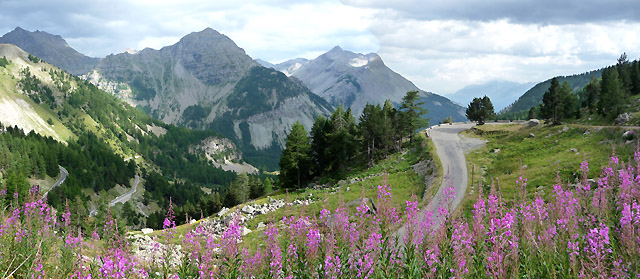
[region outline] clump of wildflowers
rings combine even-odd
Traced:
[[[388,184],[379,186],[375,203],[366,201],[365,196],[355,208],[322,209],[318,216],[294,215],[286,214],[282,220],[268,224],[263,232],[254,232],[264,241],[254,249],[243,241],[245,228],[238,214],[232,214],[222,235],[215,235],[196,225],[180,239],[185,256],[178,265],[158,267],[159,263],[141,263],[136,255],[131,253],[128,242],[118,234],[117,223],[108,211],[100,240],[97,227],[93,233],[79,231],[71,226],[71,217],[68,210],[55,215],[35,188],[19,201],[18,196],[0,212],[0,274],[18,278],[145,278],[149,277],[190,278],[441,278],[509,278],[516,277],[539,278],[591,278],[596,277],[637,278],[640,274],[640,153],[636,152],[635,165],[626,164],[613,155],[594,184],[588,183],[589,166],[585,160],[580,166],[581,184],[575,187],[558,183],[554,184],[550,201],[538,196],[528,198],[526,193],[527,181],[523,176],[516,181],[519,195],[517,201],[505,201],[498,187],[492,186],[488,196],[480,191],[468,219],[461,217],[452,206],[456,191],[451,187],[445,188],[436,208],[427,210],[419,208],[416,198],[399,203],[404,207],[403,214],[396,207],[391,188]],[[175,218],[171,202],[161,233],[165,241],[176,240]],[[91,242],[102,244],[92,249]],[[0,197],[7,194],[0,189]],[[396,233],[402,226],[403,234]]]

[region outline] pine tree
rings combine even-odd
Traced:
[[[631,92],[632,88],[632,82],[630,74],[630,64],[627,57],[626,53],[624,53],[618,58],[617,62],[616,67],[618,73],[618,77],[624,93],[628,95]]]
[[[299,189],[301,187],[303,182],[307,179],[309,172],[309,163],[311,150],[310,141],[304,126],[298,121],[292,125],[291,131],[287,137],[285,148],[282,153],[282,156],[280,160],[280,171],[279,180],[284,187],[289,187],[296,184]]]
[[[537,117],[538,112],[537,111],[536,107],[534,106],[535,107],[531,107],[528,113],[528,117],[529,121],[531,119],[536,119]]]
[[[408,91],[402,100],[401,109],[403,118],[401,123],[403,132],[409,136],[411,145],[413,142],[414,135],[417,130],[422,128],[428,126],[428,120],[422,117],[422,116],[428,112],[427,110],[422,107],[425,103],[420,97],[418,91]]]
[[[562,108],[562,101],[563,101],[560,90],[560,85],[556,77],[554,77],[551,82],[550,88],[546,91],[543,97],[542,103],[540,107],[540,113],[541,117],[547,120],[551,120],[554,126],[560,124],[560,115]]]
[[[600,114],[613,118],[620,114],[622,110],[622,104],[624,103],[626,94],[620,81],[617,69],[615,68],[608,68],[603,71],[601,85],[601,92],[598,104],[598,110]]]
[[[329,163],[327,154],[328,150],[329,142],[329,135],[331,126],[328,120],[323,116],[319,116],[314,123],[311,130],[311,134],[312,166],[313,166],[312,173],[315,176],[321,175],[325,172],[325,168]]]
[[[566,81],[561,84],[559,91],[559,94],[561,102],[561,109],[558,113],[558,117],[559,121],[569,118],[571,118],[574,113],[577,106],[577,101],[576,96],[572,93],[572,89]]]
[[[485,95],[483,98],[474,98],[472,102],[468,106],[466,112],[466,116],[469,120],[478,122],[478,125],[483,125],[486,120],[492,119],[495,115],[494,109],[489,97]]]
[[[265,178],[263,183],[264,187],[264,190],[265,194],[271,194],[269,193],[273,192],[273,184],[270,178],[268,177],[266,178]]]
[[[597,79],[593,76],[592,76],[590,81],[588,85],[587,85],[585,89],[586,93],[586,104],[589,109],[591,113],[594,113],[596,106],[596,102],[598,99],[599,94],[600,96],[600,84]]]
[[[630,93],[634,95],[640,94],[640,66],[638,60],[634,60],[631,64],[631,73],[630,71],[631,87],[632,89]]]
[[[352,134],[356,131],[355,126],[355,120],[352,114],[344,110],[343,106],[339,105],[337,109],[333,113],[329,119],[331,128],[328,137],[329,140],[327,156],[328,166],[327,166],[335,177],[341,177],[346,170],[346,166],[352,160],[356,150],[355,134]]]
[[[378,105],[367,104],[364,109],[359,119],[360,119],[358,126],[360,132],[363,140],[363,152],[366,156],[365,160],[369,166],[373,166],[379,149],[384,147],[383,139],[384,135],[384,130],[383,126],[384,118],[382,108]]]
[[[386,100],[383,108],[385,136],[384,138],[385,146],[388,146],[385,150],[385,156],[389,152],[393,152],[400,149],[399,142],[401,142],[401,134],[399,131],[400,127],[397,110],[395,109],[390,100]]]

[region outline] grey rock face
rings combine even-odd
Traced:
[[[432,118],[432,122],[436,122],[450,116],[456,121],[466,121],[464,109],[445,98],[435,94],[422,91],[411,82],[386,66],[380,57],[374,53],[364,55],[347,51],[335,46],[332,50],[310,61],[299,59],[290,60],[274,66],[274,68],[299,79],[313,92],[326,100],[334,106],[341,104],[352,109],[355,115],[359,115],[367,103],[376,104],[383,104],[387,99],[396,104],[400,103],[407,91],[421,91],[421,95],[426,101],[425,107],[429,110],[427,118]]]
[[[194,32],[184,37],[177,43],[159,50],[145,49],[135,54],[125,53],[105,57],[96,68],[105,78],[125,83],[131,86],[136,104],[150,111],[152,116],[165,122],[194,128],[207,129],[212,128],[232,139],[237,139],[236,143],[241,150],[250,147],[260,150],[271,147],[275,143],[282,147],[289,128],[298,119],[309,128],[317,115],[327,115],[331,110],[330,105],[311,93],[305,86],[273,70],[264,68],[250,57],[229,38],[212,29],[208,28],[200,32]],[[249,140],[242,138],[247,136],[245,125],[248,125]],[[243,146],[243,142],[250,142],[251,146]]]

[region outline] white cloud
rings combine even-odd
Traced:
[[[277,63],[295,57],[314,58],[336,45],[355,52],[378,52],[388,65],[423,89],[439,93],[450,93],[467,85],[499,80],[523,82],[544,80],[553,76],[578,73],[613,64],[622,51],[626,51],[632,59],[640,56],[640,21],[639,2],[634,0],[594,1],[571,0],[552,5],[555,0],[508,1],[504,0],[470,1],[462,0],[440,1],[405,0],[343,0],[346,5],[334,0],[306,0],[296,1],[274,0],[237,1],[219,0],[152,1],[148,0],[129,1],[123,0],[89,2],[26,0],[0,1],[0,31],[8,32],[18,25],[29,30],[38,29],[63,36],[76,50],[91,56],[103,56],[129,48],[140,49],[151,47],[156,49],[175,43],[184,35],[210,27],[228,36],[253,57]]]
[[[336,0],[321,0],[293,1],[275,0],[240,1],[212,0],[160,1],[140,0],[136,1],[120,0],[105,2],[89,2],[81,4],[70,2],[60,2],[53,6],[38,0],[24,0],[18,1],[0,2],[0,31],[8,32],[17,25],[30,30],[42,30],[63,36],[76,50],[91,56],[103,56],[130,48],[140,49],[149,47],[157,49],[176,42],[184,35],[210,27],[228,36],[253,57],[275,62],[310,54],[319,54],[337,45],[359,52],[374,52],[378,50],[377,40],[368,29],[371,24],[373,11],[369,9],[346,6]]]
[[[640,54],[640,37],[634,35],[640,31],[640,23],[616,22],[589,24],[544,25],[512,23],[508,20],[483,21],[429,20],[406,19],[399,17],[398,13],[381,11],[378,18],[371,30],[381,42],[380,54],[388,65],[411,80],[423,89],[441,93],[451,93],[469,84],[485,83],[494,80],[506,80],[520,82],[541,81],[556,75],[568,75],[592,70],[615,63],[615,59],[625,50],[632,58]]]

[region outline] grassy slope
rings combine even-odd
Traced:
[[[307,206],[301,205],[288,206],[264,215],[260,215],[248,221],[245,226],[254,231],[244,237],[244,244],[253,249],[263,242],[265,236],[262,230],[256,230],[258,223],[279,222],[283,217],[301,214],[319,217],[321,209],[325,208],[334,212],[338,207],[362,197],[366,197],[375,200],[377,196],[377,186],[387,184],[391,186],[393,196],[400,213],[404,214],[405,200],[411,200],[414,193],[419,201],[419,207],[429,202],[431,188],[436,190],[442,180],[442,168],[436,169],[438,177],[429,189],[425,189],[424,178],[414,173],[411,166],[419,161],[416,155],[410,153],[406,154],[396,153],[372,167],[364,170],[353,172],[343,181],[347,183],[340,187],[337,183],[332,183],[330,188],[318,189],[308,189],[295,190],[290,192],[278,191],[274,193],[232,208],[230,212],[241,208],[247,204],[263,204],[268,202],[269,198],[282,199],[290,202],[297,199],[306,199],[311,197],[315,202]],[[196,225],[185,224],[177,227],[177,235],[183,235]],[[376,176],[360,182],[349,183],[349,179],[357,177],[363,178],[373,174],[386,173],[385,175]],[[430,157],[436,156],[433,143],[428,139],[427,144]],[[356,212],[355,205],[348,208],[351,217]],[[178,236],[173,242],[180,245],[181,240]],[[162,236],[162,231],[155,231],[153,235]],[[424,195],[427,190],[426,199],[419,198]],[[335,187],[335,191],[331,189]]]
[[[513,202],[516,180],[521,176],[527,177],[527,195],[531,197],[538,195],[549,196],[553,190],[552,185],[557,178],[563,181],[575,182],[581,162],[587,160],[590,166],[589,177],[595,177],[599,175],[602,166],[607,165],[613,149],[623,161],[633,157],[633,153],[636,148],[636,144],[626,144],[622,136],[624,128],[606,128],[599,130],[592,127],[576,124],[570,124],[553,127],[541,126],[526,129],[523,125],[487,125],[478,127],[478,130],[471,130],[464,132],[468,136],[482,137],[489,141],[486,146],[466,155],[469,167],[469,178],[473,176],[474,184],[469,188],[461,209],[465,216],[471,216],[479,181],[485,186],[483,190],[486,194],[493,179],[498,179],[501,190],[507,202]],[[562,133],[564,126],[570,129]],[[574,147],[578,152],[571,151]],[[587,129],[591,132],[585,135]],[[501,149],[496,154],[495,149]],[[536,135],[531,138],[530,133]]]
[[[30,105],[40,118],[46,121],[46,120],[51,119],[54,124],[51,128],[54,130],[56,135],[62,140],[67,141],[75,136],[71,131],[60,122],[57,115],[47,107],[39,105],[34,102],[28,97],[22,94],[18,94],[15,89],[17,81],[14,74],[18,72],[17,66],[14,64],[9,64],[6,69],[0,67],[0,98],[5,98],[9,100],[16,101],[20,98]],[[52,134],[48,134],[45,136],[55,136]]]

